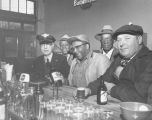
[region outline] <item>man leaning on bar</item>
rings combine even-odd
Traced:
[[[70,68],[69,77],[68,76],[69,84],[70,86],[79,87],[87,87],[87,85],[91,82],[95,80],[100,76],[104,74],[109,66],[110,66],[111,62],[110,61],[105,55],[98,53],[93,52],[90,45],[89,39],[86,35],[82,34],[78,35],[77,35],[70,38],[69,41],[72,46],[73,52],[74,53],[76,58],[72,61]]]
[[[99,81],[102,80],[106,81],[105,83],[107,86],[109,94],[113,97],[118,99],[122,101],[131,101],[142,102],[147,103],[147,99],[152,92],[152,91],[148,90],[151,88],[152,84],[152,53],[143,43],[143,29],[142,27],[138,25],[131,24],[129,25],[125,25],[119,28],[114,32],[113,37],[116,40],[119,53],[104,75],[100,76],[97,80],[90,83],[86,89],[88,89],[86,94],[88,94],[92,95],[97,93],[97,89],[99,85]]]

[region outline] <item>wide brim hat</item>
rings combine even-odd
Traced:
[[[130,24],[131,25],[126,25],[122,26],[115,31],[112,37],[114,38],[112,39],[117,39],[117,36],[121,34],[126,34],[137,35],[141,35],[142,36],[144,32],[143,33],[143,28],[142,27],[138,25]]]
[[[36,38],[39,42],[39,44],[49,44],[55,42],[56,40],[52,35],[45,33],[39,35],[37,35]]]
[[[85,43],[89,43],[89,39],[86,35],[82,34],[74,36],[73,36],[68,39],[68,42],[71,44],[76,41],[80,41]]]
[[[111,34],[112,36],[113,32],[113,29],[111,25],[104,25],[100,33],[96,34],[95,37],[96,40],[101,40],[101,36],[104,34]]]

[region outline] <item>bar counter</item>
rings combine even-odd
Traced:
[[[87,108],[84,108],[88,110],[90,107],[90,106],[94,108],[91,110],[99,110],[103,112],[112,113],[112,118],[108,119],[102,119],[105,120],[123,120],[120,117],[120,110],[119,105],[120,101],[116,99],[109,96],[108,97],[108,103],[105,105],[98,105],[96,102],[96,95],[92,96],[91,96],[84,100],[83,103],[79,103],[82,104]],[[30,109],[32,108],[36,109],[34,111],[35,113],[33,114],[40,114],[41,109],[40,111],[41,106],[43,106],[43,108],[46,108],[49,106],[54,105],[51,103],[50,105],[47,101],[51,99],[52,99],[52,95],[54,94],[55,96],[56,92],[55,90],[53,94],[53,91],[52,87],[47,87],[43,88],[44,92],[43,97],[43,102],[39,102],[41,98],[39,98],[39,101],[37,98],[31,99],[33,97],[30,95],[29,99],[32,100],[32,101],[34,105],[33,106],[30,102]],[[62,86],[64,87],[59,87],[58,92],[59,99],[64,99],[72,101],[75,101],[73,97],[73,92],[76,88],[71,87],[67,86]],[[14,109],[10,109],[9,107],[8,112],[8,119],[11,118],[11,120],[26,120],[30,118],[23,116],[20,109],[18,112],[14,112]],[[36,118],[39,120],[62,120],[62,119],[62,117],[58,118],[52,118],[52,115],[49,119],[48,115],[45,119],[43,114],[43,118],[39,116],[41,115],[36,115],[40,117]],[[85,119],[80,118],[77,118],[73,119],[63,119],[64,120],[83,120]],[[32,119],[32,116],[29,120],[35,120],[34,116],[33,119]],[[86,119],[85,120],[89,120],[90,119]],[[42,110],[46,111],[44,109]],[[94,120],[93,118],[92,120]]]

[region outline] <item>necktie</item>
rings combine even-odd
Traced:
[[[120,63],[121,66],[124,67],[126,66],[130,59],[122,59]]]
[[[47,63],[49,63],[49,59],[47,57]]]

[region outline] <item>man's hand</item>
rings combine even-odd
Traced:
[[[91,90],[89,88],[85,88],[85,96],[91,95]]]
[[[106,82],[104,82],[106,86],[108,91],[110,91],[113,86],[114,88],[115,84],[113,83],[109,83],[105,81]]]

